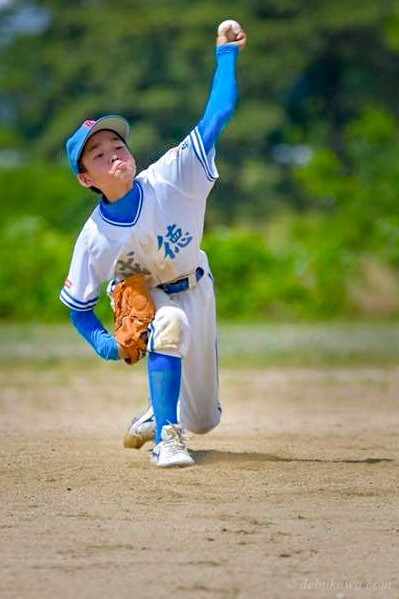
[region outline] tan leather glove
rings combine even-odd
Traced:
[[[121,354],[129,364],[133,364],[140,360],[145,355],[148,338],[148,327],[155,314],[155,307],[147,287],[144,275],[140,274],[136,274],[116,284],[112,292],[114,314],[115,336],[118,344],[122,350]]]

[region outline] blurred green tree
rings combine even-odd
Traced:
[[[226,18],[237,18],[247,29],[249,43],[239,62],[240,96],[237,111],[220,140],[218,166],[221,178],[212,194],[208,210],[206,244],[218,283],[221,316],[296,318],[360,313],[362,309],[350,289],[354,282],[368,276],[376,294],[384,294],[383,276],[399,286],[398,146],[399,44],[399,0],[336,0],[335,4],[319,0],[175,0],[172,4],[161,0],[119,0],[14,0],[0,5],[0,172],[2,255],[0,277],[4,292],[0,317],[34,317],[42,306],[41,315],[56,319],[59,309],[56,290],[66,270],[74,235],[97,199],[77,185],[67,168],[63,150],[64,139],[83,119],[111,112],[122,113],[132,124],[131,147],[141,169],[185,136],[201,115],[214,69],[212,45],[217,24]],[[42,282],[16,310],[27,254],[30,258],[29,283]],[[43,282],[43,270],[54,255],[52,275]],[[237,280],[246,281],[246,302],[242,302]],[[16,242],[22,251],[12,252]]]
[[[344,131],[347,125],[369,104],[380,105],[397,118],[399,56],[398,52],[399,24],[397,0],[376,3],[371,0],[338,0],[334,3],[317,0],[304,3],[299,0],[222,0],[216,3],[205,0],[176,0],[172,3],[156,0],[122,0],[117,3],[106,0],[15,0],[8,8],[7,18],[18,15],[29,6],[41,14],[43,27],[32,30],[18,26],[1,48],[0,71],[3,123],[11,123],[28,154],[51,160],[61,160],[64,137],[85,118],[111,112],[123,113],[132,124],[132,148],[143,168],[170,146],[177,143],[197,121],[205,102],[213,68],[211,45],[217,23],[227,17],[234,17],[244,24],[249,36],[248,48],[239,63],[240,102],[233,120],[224,133],[220,148],[222,180],[216,191],[217,207],[209,213],[211,222],[230,222],[243,219],[253,220],[288,204],[301,208],[309,206],[308,198],[298,190],[291,176],[293,166],[306,155],[291,150],[297,146],[328,147],[334,151],[347,169],[351,168]]]

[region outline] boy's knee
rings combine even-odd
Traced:
[[[189,343],[189,339],[190,333],[188,320],[184,311],[178,307],[172,306],[164,306],[157,311],[155,317],[150,326],[150,335],[148,345],[148,350],[161,352],[164,351],[172,352],[182,357],[186,355]]]
[[[221,412],[218,410],[213,416],[212,418],[194,418],[182,418],[182,424],[192,433],[200,435],[208,433],[219,425],[221,418]]]
[[[212,430],[216,427],[218,423],[214,424],[205,426],[200,426],[196,424],[189,426],[187,426],[187,429],[191,432],[195,434],[201,435],[206,434]]]

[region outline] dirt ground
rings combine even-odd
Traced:
[[[132,412],[143,405],[146,392],[144,369],[127,371],[126,367],[92,361],[1,366],[1,556],[0,599],[138,598],[213,598],[399,597],[399,516],[398,504],[399,416],[399,368],[308,369],[281,368],[257,370],[223,369],[221,373],[221,398],[225,409],[221,426],[207,436],[190,436],[189,445],[197,464],[192,468],[162,471],[149,464],[147,446],[140,451],[124,449],[121,441]]]

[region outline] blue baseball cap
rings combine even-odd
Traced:
[[[72,170],[75,174],[79,174],[79,168],[78,163],[85,144],[92,135],[97,132],[104,129],[114,131],[126,142],[129,135],[129,124],[124,118],[116,115],[108,115],[96,120],[85,120],[79,128],[68,139],[66,143],[66,152],[69,163]]]

